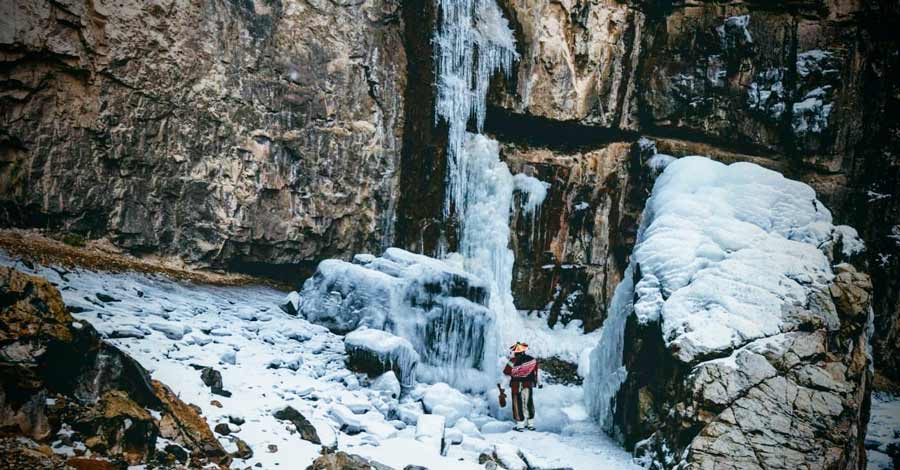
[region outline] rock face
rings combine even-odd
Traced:
[[[495,103],[516,112],[562,121],[577,121],[584,124],[611,128],[637,130],[637,94],[638,67],[646,19],[645,13],[630,6],[628,2],[606,1],[597,2],[580,0],[563,2],[545,1],[501,0],[501,4],[516,29],[521,58],[516,78],[508,89],[497,95]]]
[[[509,145],[502,151],[512,172],[531,174],[542,181],[551,183],[544,203],[534,216],[524,214],[518,204],[510,226],[516,231],[510,246],[517,254],[514,270],[513,291],[517,308],[527,310],[549,310],[548,321],[552,324],[577,319],[583,321],[586,330],[594,330],[602,323],[613,292],[625,269],[628,253],[624,248],[633,245],[639,215],[647,195],[645,179],[649,177],[646,159],[654,154],[653,148],[645,144],[617,142],[595,150],[564,152]]]
[[[191,466],[202,466],[211,462],[227,465],[230,460],[202,417],[192,408],[182,402],[163,384],[150,380],[146,371],[130,357],[102,341],[91,325],[77,321],[67,312],[58,291],[44,279],[26,275],[9,268],[1,268],[0,273],[0,363],[0,427],[6,432],[43,442],[64,438],[71,444],[77,442],[95,454],[133,465],[155,461],[166,463],[166,455],[158,455],[155,445],[158,437],[169,439],[191,452]]]
[[[47,3],[18,0],[0,6],[3,72],[0,88],[0,212],[5,224],[56,228],[93,237],[105,236],[133,251],[177,255],[195,264],[251,271],[260,263],[309,266],[326,257],[379,249],[392,238],[405,76],[405,61],[396,2],[390,0],[348,4],[324,1],[218,2],[202,5],[132,1],[114,3],[70,1]]]

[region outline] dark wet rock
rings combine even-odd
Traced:
[[[177,445],[171,444],[167,444],[164,448],[165,452],[172,455],[178,462],[183,463],[187,463],[189,456],[188,452],[183,448]]]
[[[230,440],[231,438],[238,449],[230,455],[233,457],[239,459],[249,459],[253,457],[253,451],[249,445],[246,442],[239,438],[234,436],[229,436]]]
[[[120,300],[106,294],[100,293],[96,293],[96,296],[98,300],[105,303],[120,302]]]
[[[288,421],[292,423],[300,434],[301,438],[315,444],[321,444],[321,441],[314,426],[299,411],[289,406],[281,410],[276,411],[273,415],[276,419]]]
[[[231,434],[231,430],[228,425],[227,423],[219,423],[214,427],[214,431],[219,434],[226,436]]]
[[[570,385],[581,385],[583,380],[578,374],[578,365],[574,363],[563,360],[557,357],[551,357],[549,358],[539,358],[539,365],[542,379],[544,383]]]
[[[232,395],[230,391],[225,390],[221,373],[216,369],[209,367],[204,367],[200,369],[201,373],[201,379],[206,386],[210,387],[212,393],[224,397],[229,397]]]

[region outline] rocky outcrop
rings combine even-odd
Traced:
[[[392,470],[391,468],[377,462],[369,460],[357,455],[340,452],[335,453],[327,453],[319,456],[306,470],[367,470],[371,469],[376,470]]]
[[[190,3],[132,1],[108,3],[73,0],[47,3],[18,0],[0,5],[0,62],[0,218],[10,225],[48,227],[93,237],[107,236],[130,251],[176,255],[193,264],[249,271],[272,265],[311,267],[322,258],[378,249],[392,238],[406,69],[397,2],[274,1]],[[296,280],[297,270],[284,273]]]
[[[212,434],[206,422],[194,408],[182,402],[164,385],[150,379],[146,371],[131,358],[114,347],[103,342],[90,324],[76,320],[67,312],[58,291],[44,279],[26,275],[9,268],[0,268],[0,384],[0,430],[44,443],[58,440],[82,453],[88,449],[96,456],[102,456],[131,465],[152,462],[168,463],[169,456],[156,450],[157,437],[165,438],[191,452],[191,465],[199,467],[211,463],[227,465],[230,459]],[[21,454],[29,454],[26,448]]]
[[[638,68],[646,19],[645,13],[630,6],[628,2],[608,1],[572,1],[566,2],[544,1],[501,0],[500,3],[516,30],[520,60],[516,78],[493,97],[496,104],[513,111],[560,121],[575,121],[587,125],[634,130],[638,129],[637,90]]]
[[[627,445],[634,446],[638,457],[666,463],[665,469],[680,463],[681,468],[787,469],[794,468],[844,469],[865,467],[865,451],[862,445],[867,420],[871,377],[868,367],[866,327],[871,286],[868,276],[856,272],[852,266],[842,265],[836,280],[803,315],[808,315],[810,322],[795,330],[751,342],[720,359],[692,365],[675,360],[661,343],[658,324],[642,325],[632,319],[626,329],[626,355],[630,374],[619,394],[618,418],[623,424],[621,429]],[[827,309],[836,309],[840,322],[836,329],[822,327]],[[641,361],[652,357],[656,361],[650,370]],[[638,400],[624,399],[629,393]],[[858,299],[846,304],[848,296]]]
[[[616,389],[613,412],[606,401],[594,399],[593,412],[651,468],[818,469],[865,468],[864,446],[872,382],[870,344],[872,329],[872,284],[869,277],[844,260],[859,254],[859,242],[847,227],[834,226],[810,187],[748,163],[727,166],[696,156],[671,162],[656,184],[649,200],[629,271],[633,276],[616,291],[615,311],[592,358],[591,370],[606,369],[586,380],[589,390],[599,396]],[[622,353],[622,370],[614,362],[616,349]]]

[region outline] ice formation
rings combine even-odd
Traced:
[[[485,385],[486,375],[485,350],[495,347],[490,341],[494,315],[486,308],[490,295],[489,287],[478,278],[453,265],[451,261],[443,261],[389,247],[382,257],[358,254],[352,263],[336,260],[323,260],[314,276],[306,281],[300,295],[298,312],[307,320],[323,325],[336,332],[344,332],[362,327],[388,331],[408,341],[421,358],[415,376],[424,381],[446,381],[465,388]],[[399,377],[406,387],[411,375]],[[358,330],[347,336],[348,342],[359,334]],[[367,337],[384,333],[366,330]]]
[[[467,136],[466,128],[470,119],[474,117],[477,130],[481,131],[485,117],[486,94],[491,77],[498,69],[509,75],[517,55],[514,37],[495,0],[436,0],[441,15],[435,35],[437,91],[435,120],[444,119],[448,125],[448,174],[444,216],[449,215],[452,205],[458,212],[463,205],[467,192],[469,161],[463,154]]]
[[[609,429],[614,397],[627,372],[622,366],[622,345],[625,322],[633,313],[640,322],[660,321],[663,339],[670,351],[686,364],[698,360],[708,353],[736,348],[753,340],[777,334],[788,319],[789,305],[805,303],[811,289],[824,287],[833,277],[830,263],[823,250],[826,243],[847,237],[848,253],[861,248],[851,229],[833,227],[830,212],[816,199],[814,190],[805,184],[784,178],[781,174],[746,162],[727,165],[701,157],[686,157],[669,163],[656,183],[644,211],[642,223],[628,272],[616,291],[610,313],[592,356],[586,386],[591,412]]]
[[[390,334],[384,331],[365,328],[360,328],[345,336],[345,347],[351,364],[363,362],[374,362],[372,369],[378,373],[394,372],[402,385],[408,388],[414,385],[416,369],[420,357],[408,340]]]

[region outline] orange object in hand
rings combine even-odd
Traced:
[[[505,407],[507,399],[505,391],[499,383],[497,385],[499,392],[499,404],[501,408]]]

